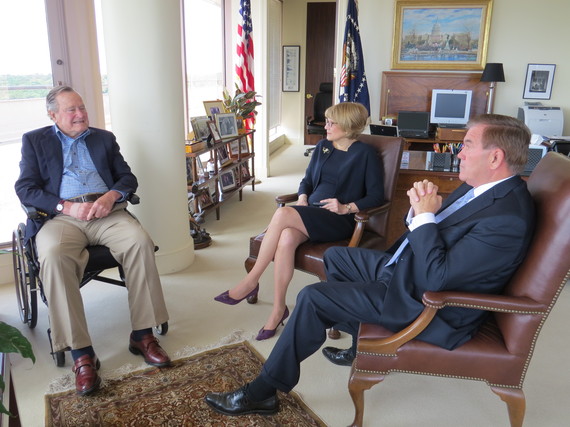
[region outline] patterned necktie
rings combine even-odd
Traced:
[[[450,205],[444,210],[435,216],[435,222],[438,223],[440,222],[472,200],[474,196],[474,187]],[[404,249],[408,245],[409,241],[407,237],[400,245],[394,254],[387,263],[386,266],[396,263]]]

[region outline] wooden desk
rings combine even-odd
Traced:
[[[410,151],[409,163],[407,167],[402,167],[399,172],[389,220],[388,234],[387,241],[390,246],[407,230],[404,220],[410,207],[409,199],[406,193],[413,185],[414,182],[427,179],[435,183],[439,188],[439,193],[445,198],[458,187],[461,183],[458,176],[458,172],[432,171],[425,169],[427,152],[423,151]]]

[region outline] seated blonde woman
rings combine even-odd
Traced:
[[[368,121],[368,111],[362,104],[346,102],[329,107],[325,112],[327,137],[318,143],[299,187],[297,205],[281,207],[276,210],[266,230],[254,267],[237,285],[217,296],[214,300],[230,305],[234,305],[253,295],[257,295],[259,290],[259,279],[271,261],[274,260],[274,294],[273,309],[268,319],[257,335],[256,340],[264,340],[274,336],[278,327],[290,315],[286,303],[286,293],[294,271],[294,258],[297,247],[305,241],[324,242],[342,240],[350,237],[354,229],[354,214],[360,210],[379,205],[383,202],[383,171],[374,149],[358,139]]]

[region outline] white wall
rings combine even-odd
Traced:
[[[570,2],[566,0],[546,0],[538,8],[536,0],[494,0],[487,62],[503,62],[506,82],[496,84],[494,113],[516,116],[518,107],[525,101],[522,97],[528,63],[557,64],[551,100],[542,100],[543,105],[563,107],[565,120],[564,135],[570,135],[570,98],[566,95],[570,94],[570,57],[565,52],[564,43],[570,39],[570,25],[566,22],[570,12]],[[359,20],[365,65],[370,94],[372,122],[379,122],[381,72],[391,70],[392,36],[394,21],[394,0],[359,0]],[[304,58],[306,26],[306,5],[309,0],[284,0],[284,19],[283,44],[301,44],[301,91],[297,93],[283,93],[283,124],[290,143],[303,145],[303,107],[305,62]],[[347,0],[337,0],[337,56],[342,43]]]

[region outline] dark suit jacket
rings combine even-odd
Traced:
[[[335,196],[341,204],[354,202],[357,206],[361,210],[381,205],[384,200],[384,187],[383,182],[384,172],[376,151],[373,147],[357,140],[352,144],[347,152],[346,164],[338,172],[338,182]],[[330,141],[323,139],[317,145],[312,155],[311,160],[306,170],[305,175],[300,184],[298,194],[311,194],[320,182],[323,164],[327,161],[334,148]]]
[[[62,146],[53,125],[28,132],[22,136],[22,157],[20,163],[20,175],[15,184],[16,192],[22,204],[34,207],[41,211],[48,213],[48,217],[36,220],[29,220],[26,229],[26,239],[35,235],[46,219],[50,219],[55,213],[55,209],[60,200],[59,193],[63,172],[63,161]],[[91,133],[85,139],[89,152],[99,174],[109,188],[130,194],[137,190],[138,183],[130,168],[122,156],[114,134],[105,130],[90,127]]]
[[[500,293],[515,270],[523,260],[534,231],[534,205],[525,183],[518,175],[493,187],[448,217],[438,224],[424,224],[406,235],[410,243],[402,254],[394,270],[385,299],[382,324],[393,331],[399,331],[411,323],[423,311],[422,296],[425,291],[451,290],[493,294]],[[485,318],[485,312],[465,308],[447,307],[439,311],[434,320],[417,338],[447,348],[453,348],[468,340]],[[472,188],[464,183],[446,199],[443,209]],[[398,242],[387,252],[393,252],[398,246]]]

